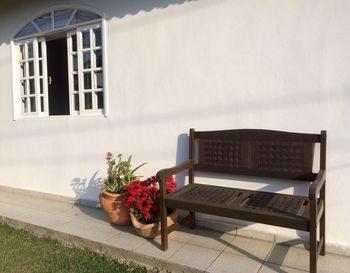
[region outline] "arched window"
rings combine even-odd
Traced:
[[[16,85],[15,104],[16,114],[22,117],[29,116],[81,115],[88,114],[104,114],[105,100],[103,69],[103,42],[102,17],[95,13],[80,9],[67,8],[65,9],[56,9],[43,14],[27,23],[15,36],[13,42],[15,48],[17,68],[15,78]]]

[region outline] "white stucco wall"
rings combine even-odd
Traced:
[[[327,242],[350,248],[350,221],[346,218],[350,210],[350,124],[349,120],[350,80],[350,2],[338,0],[300,0],[290,1],[268,0],[201,0],[195,1],[173,0],[73,1],[105,12],[107,31],[109,117],[66,117],[23,120],[13,120],[10,42],[18,27],[40,11],[52,6],[64,4],[64,1],[37,1],[12,1],[12,6],[0,4],[0,152],[0,185],[96,200],[99,192],[98,183],[105,174],[104,153],[108,151],[133,154],[135,164],[149,162],[142,170],[144,176],[154,175],[159,168],[171,166],[188,156],[186,135],[190,126],[199,130],[242,128],[261,128],[301,132],[317,133],[322,129],[328,129]],[[240,182],[236,186],[262,188],[281,192],[307,194],[306,185],[270,184],[267,180],[262,183]],[[268,227],[271,232],[296,234],[292,231]],[[267,226],[254,225],[258,230]],[[216,181],[225,185],[224,179]]]

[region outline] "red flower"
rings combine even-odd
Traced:
[[[124,200],[125,205],[129,207],[131,211],[138,220],[148,223],[159,222],[160,217],[159,214],[159,181],[153,176],[143,181],[136,180],[131,182],[131,183],[123,188],[129,193],[129,197],[126,197]],[[174,180],[173,176],[166,178],[165,185],[167,193],[173,192],[176,188],[177,184]]]
[[[106,155],[107,158],[112,158],[113,156],[112,152],[107,152]]]
[[[148,213],[147,214],[146,212],[145,217],[148,221],[151,217],[152,216]]]

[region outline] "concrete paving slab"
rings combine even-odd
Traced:
[[[340,273],[349,273],[350,271],[350,257],[340,256],[341,255],[327,254],[327,252],[325,256],[320,256],[318,262],[318,273],[335,273],[333,272]]]
[[[26,213],[22,210],[20,210],[17,208],[19,207],[12,204],[5,203],[1,202],[0,205],[0,216],[8,217],[12,218],[16,218],[20,216],[24,213]]]
[[[173,240],[169,240],[169,247],[167,251],[162,251],[161,248],[161,243],[160,239],[149,239],[151,240],[146,240],[146,242],[141,245],[134,250],[136,253],[145,254],[149,256],[153,257],[157,259],[166,260],[168,259],[175,253],[185,246],[185,243]]]
[[[60,212],[64,215],[76,217],[80,219],[83,219],[89,221],[100,223],[109,223],[108,217],[106,215],[103,211],[103,210],[95,208],[83,206],[79,206],[75,205],[76,206],[72,206],[69,210],[67,210]]]
[[[279,265],[265,262],[259,271],[258,273],[296,273],[305,273],[310,272],[297,269]]]
[[[257,260],[246,257],[245,256],[237,255],[231,253],[223,252],[217,258],[209,267],[206,271],[212,273],[240,273],[245,272],[254,273],[258,272],[262,265],[262,261]]]
[[[256,259],[263,260],[267,257],[271,250],[274,244],[273,242],[264,241],[243,237],[239,237],[237,236],[227,247],[224,251],[225,252],[237,255],[245,256],[252,259]]]
[[[198,229],[197,233],[189,242],[188,240],[188,244],[199,246],[204,246],[207,248],[209,248],[221,251],[223,250],[231,243],[235,236],[230,234],[221,233],[213,231],[201,229]]]
[[[175,230],[168,235],[169,239],[180,242],[185,243],[187,243],[196,236],[196,235],[195,231],[198,229],[190,229],[183,227],[180,226],[178,229],[179,230]]]
[[[289,247],[276,244],[272,249],[267,259],[267,262],[286,266],[306,271],[310,270],[309,269],[309,253],[310,252],[305,249],[298,247]]]
[[[273,234],[265,233],[261,232],[257,232],[253,230],[249,229],[252,227],[248,226],[237,226],[237,235],[242,237],[246,237],[254,239],[269,241],[274,241],[275,239],[275,235]],[[256,223],[252,223],[250,224],[254,224]]]
[[[41,199],[42,198],[33,198],[32,196],[26,195],[18,195],[18,197],[13,197],[17,195],[11,193],[4,193],[0,192],[0,202],[6,202],[6,203],[15,205],[21,207],[36,209],[42,211],[51,212],[55,212],[55,213],[71,209],[74,205],[72,204],[67,203],[58,201]]]
[[[58,225],[53,228],[57,231],[63,232],[84,238],[95,241],[104,242],[108,242],[108,239],[122,232],[109,223],[103,224],[93,222],[82,219],[75,219],[69,222]]]
[[[22,221],[30,223],[34,225],[41,226],[47,228],[51,228],[53,229],[59,225],[71,222],[75,219],[74,218],[67,216],[50,213],[28,208],[22,208],[24,213],[20,215],[17,216],[16,219]]]
[[[203,271],[209,267],[219,255],[220,255],[221,251],[214,249],[202,247],[188,244],[183,247],[177,252],[168,259],[168,261],[191,267],[199,270],[203,270]]]
[[[128,232],[121,232],[109,238],[105,243],[108,245],[124,249],[130,251],[132,251],[146,242],[146,239],[143,238],[137,235],[135,231],[131,230]]]

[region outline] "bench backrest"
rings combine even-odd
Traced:
[[[194,170],[235,174],[290,179],[297,180],[312,181],[316,175],[312,173],[315,143],[321,143],[320,164],[320,169],[325,169],[325,157],[326,131],[322,131],[321,134],[306,134],[266,130],[246,129],[211,131],[196,131],[190,128],[190,159],[195,159]],[[197,162],[194,157],[198,157]]]

